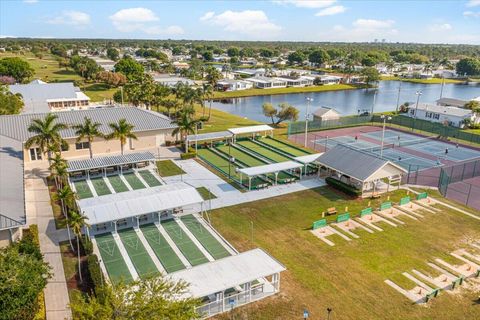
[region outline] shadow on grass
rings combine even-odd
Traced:
[[[60,70],[52,72],[53,74],[58,75],[77,75],[74,71],[70,70]]]
[[[101,83],[93,83],[95,84],[86,85],[84,88],[84,90],[93,91],[103,91],[111,89],[108,85]]]

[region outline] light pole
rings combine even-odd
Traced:
[[[371,115],[373,118],[374,109],[376,101],[377,92],[377,88],[375,88],[374,91],[373,103],[372,106]]]
[[[381,115],[381,119],[383,120],[383,124],[382,135],[381,144],[380,157],[383,158],[384,139],[385,133],[386,121],[389,120],[389,122],[392,118],[389,116]]]
[[[310,104],[313,100],[313,98],[307,97],[306,96],[307,103],[307,107],[305,115],[305,134],[304,145],[305,149],[307,147],[308,139],[308,126],[309,110]]]
[[[197,136],[198,132],[198,127],[199,123],[197,123],[199,122],[195,123],[195,156],[197,155],[198,147],[198,140]]]
[[[412,131],[414,131],[417,117],[418,106],[420,97],[422,95],[422,91],[420,90],[418,91],[416,91],[416,95],[417,95],[415,111],[414,120],[412,128]]]
[[[330,314],[333,310],[333,309],[329,307],[328,309],[327,307],[327,320],[330,320]]]
[[[396,109],[396,113],[398,113],[400,97],[401,89],[401,85],[402,83],[401,80],[398,88],[397,100]]]

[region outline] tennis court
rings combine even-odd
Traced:
[[[237,141],[236,145],[237,144],[250,150],[272,161],[276,162],[280,162],[291,161],[292,159],[266,148],[261,145],[250,140],[244,140],[242,141]]]
[[[126,185],[120,177],[121,176],[115,175],[113,176],[108,176],[107,178],[112,186],[115,192],[118,193],[129,191],[128,187]]]
[[[119,250],[111,233],[104,234],[95,236],[96,242],[99,249],[102,261],[105,266],[110,279],[113,283],[117,283],[122,280],[128,282],[133,280],[133,279],[123,258]]]
[[[138,274],[141,278],[145,278],[151,276],[159,274],[159,270],[156,267],[135,231],[135,230],[131,228],[118,231],[118,234]]]
[[[143,179],[150,187],[154,187],[162,185],[161,183],[150,171],[146,170],[140,170],[142,171],[138,171],[138,173]]]
[[[153,224],[148,224],[140,227],[143,234],[150,246],[161,263],[166,271],[169,273],[184,269],[185,267],[179,258],[155,225]]]
[[[218,259],[230,256],[230,254],[220,242],[200,223],[196,217],[191,215],[181,217],[181,220],[189,230],[198,240],[207,251],[211,254],[214,259]]]
[[[111,194],[111,192],[107,185],[103,179],[104,178],[95,178],[90,180],[98,196],[107,195],[107,194]]]
[[[79,198],[82,199],[93,197],[93,194],[86,180],[80,180],[82,181],[77,181],[73,182],[76,192]]]
[[[208,262],[208,260],[189,237],[181,228],[178,224],[174,219],[170,219],[162,222],[161,224],[170,237],[188,261],[193,266]]]
[[[279,150],[285,153],[287,153],[295,157],[300,156],[302,156],[310,154],[309,152],[296,147],[282,141],[269,137],[264,137],[266,138],[261,138],[257,140],[260,141],[260,142],[270,146]]]
[[[127,173],[123,175],[126,180],[132,189],[134,190],[146,188],[146,187],[138,177],[133,173]]]

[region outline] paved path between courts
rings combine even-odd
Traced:
[[[39,233],[40,248],[45,260],[52,268],[52,278],[48,280],[46,287],[44,290],[45,298],[46,320],[56,320],[73,319],[69,305],[69,298],[60,249],[56,233],[57,233],[55,226],[48,188],[44,178],[46,175],[45,170],[35,169],[31,170],[26,168],[25,173],[25,191],[27,218],[28,224],[37,224]]]

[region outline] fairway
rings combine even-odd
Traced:
[[[135,229],[128,229],[117,231],[125,248],[138,274],[142,278],[159,274],[159,272],[149,255],[135,231]]]
[[[264,157],[276,162],[280,162],[291,161],[292,159],[273,151],[266,148],[261,145],[250,140],[246,140],[242,141],[237,141],[237,144],[253,151],[259,154]]]
[[[279,150],[289,154],[296,157],[298,156],[302,156],[310,154],[309,152],[296,147],[289,144],[285,142],[272,138],[266,137],[267,138],[262,138],[257,140],[261,142]]]
[[[141,231],[159,260],[167,272],[168,273],[174,272],[180,270],[185,269],[185,267],[174,251],[154,224],[148,224],[140,227]]]
[[[111,176],[107,177],[115,192],[118,193],[129,191],[128,187],[125,184],[120,177],[121,176],[116,175],[115,176]]]
[[[150,171],[146,170],[140,170],[142,171],[138,171],[138,173],[143,179],[150,187],[154,187],[162,185],[161,183]]]
[[[218,259],[230,256],[229,252],[225,249],[221,243],[198,221],[197,218],[192,215],[182,216],[181,220],[190,231],[198,240],[207,251],[211,254],[214,259]]]
[[[329,187],[322,187],[273,198],[215,210],[210,215],[212,223],[221,234],[240,251],[261,247],[286,266],[287,271],[282,273],[281,298],[266,299],[262,305],[240,308],[233,312],[232,317],[240,319],[294,319],[299,317],[304,309],[309,309],[311,319],[324,319],[327,306],[333,309],[332,319],[361,320],[379,319],[400,320],[423,320],[480,319],[480,308],[473,304],[479,294],[462,288],[453,294],[443,292],[425,306],[414,305],[402,295],[385,284],[384,280],[389,279],[403,286],[413,289],[414,283],[402,276],[402,272],[409,272],[414,269],[435,273],[425,264],[437,257],[450,261],[449,252],[465,246],[467,240],[480,238],[480,226],[479,221],[448,208],[436,214],[426,214],[420,221],[405,220],[406,224],[398,227],[383,225],[384,231],[375,233],[359,232],[360,238],[348,242],[337,236],[328,237],[335,243],[334,247],[328,246],[310,232],[312,222],[321,219],[321,212],[330,207],[336,207],[341,214],[346,206],[351,214],[356,214],[370,202],[375,209],[387,196],[374,200],[348,200]],[[407,192],[400,190],[390,193],[391,201],[398,202]],[[329,222],[335,219],[334,215],[328,217]],[[254,231],[252,244],[251,224]],[[478,212],[470,211],[477,216]]]
[[[138,177],[133,173],[128,173],[123,175],[126,180],[132,189],[135,190],[139,189],[146,188],[146,187]]]
[[[122,280],[128,282],[133,280],[133,279],[123,258],[119,250],[111,233],[104,234],[95,236],[96,241],[100,252],[102,261],[106,268],[108,273],[109,277],[113,283],[117,283]]]
[[[163,226],[166,231],[170,237],[188,261],[193,266],[208,262],[208,260],[203,254],[196,246],[195,244],[188,236],[180,227],[174,219],[169,219],[171,220],[162,221],[161,226]]]
[[[73,182],[77,194],[80,199],[83,199],[93,197],[93,194],[90,188],[85,180],[80,180],[82,181],[77,181]]]
[[[107,185],[103,179],[104,178],[95,178],[90,180],[95,189],[96,192],[98,196],[107,195],[107,194],[111,194],[111,192]]]

